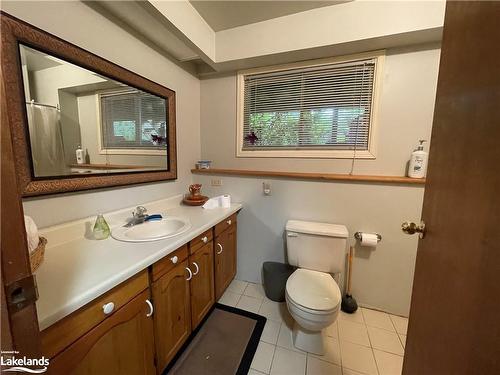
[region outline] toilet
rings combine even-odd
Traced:
[[[289,264],[298,267],[287,280],[285,297],[288,309],[294,320],[293,335],[294,346],[301,350],[320,355],[324,354],[323,330],[336,321],[339,312],[341,303],[341,292],[337,283],[331,274],[337,275],[344,271],[348,232],[345,226],[336,224],[290,220],[286,223],[287,255]]]

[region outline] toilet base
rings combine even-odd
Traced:
[[[324,342],[324,337],[321,331],[310,331],[303,328],[298,324],[294,322],[292,337],[294,346],[297,348],[307,352],[319,355],[325,355]]]

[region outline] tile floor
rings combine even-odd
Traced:
[[[318,356],[298,350],[292,345],[291,330],[294,321],[289,315],[285,303],[276,303],[266,298],[262,286],[238,280],[234,280],[218,302],[257,313],[268,318],[261,340],[248,375],[260,375],[264,374],[281,375],[400,375],[401,371],[406,337],[407,319],[402,317],[360,307],[355,314],[340,313],[336,322],[327,328],[326,355]]]

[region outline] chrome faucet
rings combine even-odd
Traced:
[[[142,206],[138,206],[132,213],[132,218],[123,226],[126,227],[131,227],[140,224],[144,223],[148,217],[147,210],[146,208]]]

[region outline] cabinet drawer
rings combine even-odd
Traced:
[[[147,269],[129,279],[98,298],[51,326],[41,332],[42,344],[42,351],[45,356],[52,358],[76,340],[115,312],[143,291],[148,288],[148,276]],[[104,313],[103,305],[113,302],[114,308],[107,314]]]
[[[201,248],[205,245],[213,240],[213,232],[212,228],[211,228],[198,236],[189,242],[189,248],[190,254],[192,254]]]
[[[221,223],[216,224],[215,229],[215,236],[217,236],[224,231],[229,228],[233,226],[235,226],[237,218],[237,212],[229,217],[220,222]]]
[[[176,250],[162,259],[155,263],[152,267],[152,278],[154,282],[171,270],[177,265],[183,262],[187,258],[188,254],[188,250],[187,245],[183,245],[182,247]],[[177,259],[174,258],[177,257]]]

